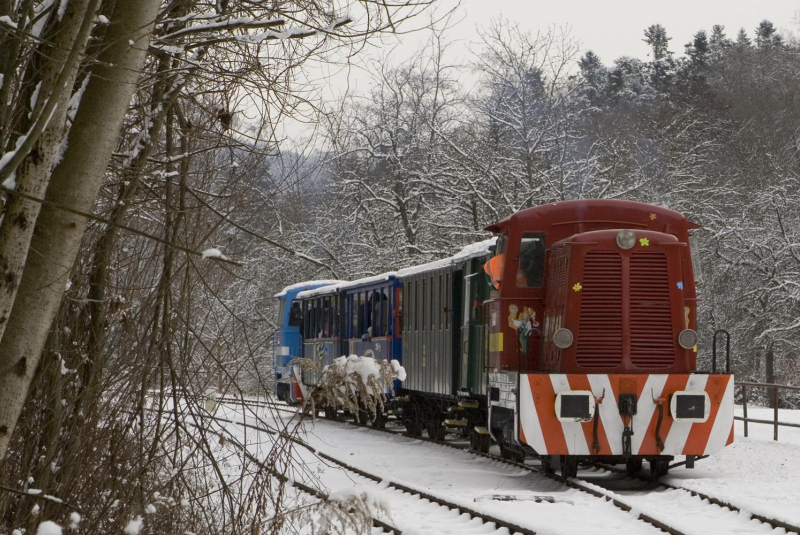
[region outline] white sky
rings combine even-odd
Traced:
[[[723,25],[729,37],[733,38],[742,26],[752,39],[757,24],[765,19],[770,20],[784,34],[797,31],[798,27],[795,17],[800,8],[800,1],[795,0],[594,0],[490,0],[462,0],[460,9],[465,18],[457,27],[460,36],[467,37],[485,20],[500,16],[518,22],[520,26],[534,31],[554,25],[571,27],[573,36],[581,42],[585,50],[591,49],[608,65],[621,55],[629,55],[645,59],[649,49],[642,40],[644,31],[649,25],[658,23],[664,26],[672,39],[670,49],[677,55],[683,55],[685,45],[698,30],[705,29],[709,34],[714,23]]]
[[[651,24],[662,24],[671,38],[670,49],[677,57],[684,55],[685,46],[697,31],[703,29],[710,34],[713,25],[722,24],[729,38],[734,39],[742,26],[753,39],[755,27],[764,19],[770,20],[784,37],[800,33],[800,0],[665,0],[659,1],[633,0],[462,0],[440,0],[434,12],[440,14],[458,5],[445,37],[453,43],[448,52],[448,61],[468,63],[470,45],[479,42],[476,30],[498,16],[518,23],[520,27],[533,33],[553,27],[568,27],[572,37],[581,44],[582,52],[593,50],[606,65],[610,65],[623,54],[646,60],[650,48],[642,41],[644,30]],[[318,98],[331,103],[348,92],[364,93],[370,88],[369,65],[376,59],[387,56],[394,62],[408,60],[430,36],[426,30],[394,36],[386,36],[380,42],[374,41],[354,59],[350,67],[334,66],[318,66],[305,73],[309,79],[308,88],[317,87]],[[292,137],[309,128],[291,121],[284,125],[284,131]],[[423,15],[404,26],[406,30],[426,25],[429,15]]]

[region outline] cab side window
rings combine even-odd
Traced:
[[[516,287],[541,287],[544,279],[545,241],[546,235],[543,233],[523,233],[520,245],[519,256],[519,264],[516,279]]]

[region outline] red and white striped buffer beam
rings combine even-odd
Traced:
[[[726,374],[655,374],[651,375],[593,374],[522,374],[520,378],[518,431],[520,442],[528,444],[540,455],[573,455],[586,456],[623,455],[624,442],[623,433],[627,425],[633,432],[630,438],[631,454],[642,456],[671,455],[706,455],[715,453],[733,441],[733,376]],[[636,409],[632,417],[620,414],[620,397],[631,399],[634,394]]]

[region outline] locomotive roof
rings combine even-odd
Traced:
[[[619,228],[626,228],[626,225],[660,230],[667,224],[677,230],[687,230],[700,227],[700,225],[687,220],[684,215],[676,211],[654,205],[634,201],[607,199],[581,199],[546,204],[519,211],[500,221],[484,229],[498,234],[510,227],[536,228],[542,230],[571,223],[619,223]]]
[[[309,289],[298,294],[298,298],[302,299],[331,294],[348,289],[388,281],[394,278],[402,278],[429,271],[443,268],[468,259],[488,254],[491,246],[496,243],[495,237],[466,246],[453,256],[421,265],[406,268],[377,275],[349,281],[341,281],[337,283],[315,289]]]

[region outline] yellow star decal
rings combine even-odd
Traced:
[[[639,241],[641,246],[645,247],[650,245],[648,244],[650,243],[648,238],[641,238]]]
[[[579,292],[582,288],[582,285],[579,283],[577,283],[573,285],[573,289],[575,292]]]
[[[651,213],[649,217],[650,217],[651,220],[655,221],[657,219],[657,215],[655,213]]]

